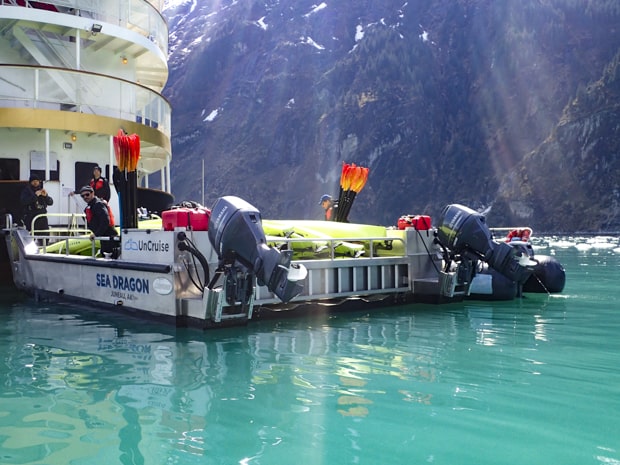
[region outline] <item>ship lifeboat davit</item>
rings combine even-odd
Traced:
[[[532,259],[538,263],[534,267],[533,273],[523,285],[523,292],[540,293],[558,293],[563,291],[566,277],[564,267],[554,257],[542,255],[537,255]]]

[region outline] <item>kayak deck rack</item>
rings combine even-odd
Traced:
[[[283,242],[308,241],[327,242],[329,249],[329,258],[317,258],[301,260],[295,259],[296,263],[304,265],[308,273],[303,291],[290,302],[294,303],[388,294],[412,293],[417,280],[437,281],[437,270],[441,268],[441,258],[432,253],[434,237],[413,230],[404,232],[408,238],[387,236],[379,237],[367,237],[303,239],[277,238]],[[356,257],[337,256],[335,252],[336,246],[343,242],[364,243],[366,254]],[[263,286],[257,286],[253,305],[266,305],[279,303],[278,299]],[[388,251],[383,250],[384,244],[391,244]],[[380,256],[383,252],[390,256]]]

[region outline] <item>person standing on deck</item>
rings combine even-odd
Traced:
[[[99,166],[95,166],[93,169],[93,177],[89,183],[90,187],[92,187],[94,191],[95,196],[100,198],[108,202],[110,201],[110,188],[108,180],[101,176],[102,172],[102,168]]]
[[[326,194],[321,197],[319,204],[324,208],[325,212],[325,221],[335,221],[336,217],[336,210],[337,206],[330,195]]]
[[[34,174],[29,177],[29,185],[25,186],[20,195],[20,202],[25,211],[23,218],[23,223],[28,230],[31,230],[32,221],[36,216],[47,213],[47,206],[53,205],[53,199],[47,193],[37,175]],[[35,234],[40,235],[49,235],[49,226],[47,217],[46,216],[37,219],[34,226]]]
[[[95,195],[93,187],[85,186],[80,189],[80,195],[87,205],[84,211],[86,218],[88,229],[92,231],[91,238],[109,236],[111,240],[101,240],[101,253],[111,253],[114,258],[116,258],[115,249],[115,242],[112,238],[117,236],[118,234],[114,226],[114,222],[109,212],[107,203]]]

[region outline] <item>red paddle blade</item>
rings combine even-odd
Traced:
[[[123,162],[123,154],[122,156],[123,148],[123,143],[122,141],[125,135],[124,131],[121,129],[119,129],[116,136],[113,137],[113,143],[115,155],[117,166],[122,170],[121,166]]]
[[[138,134],[132,134],[129,138],[129,162],[128,171],[136,171],[137,167],[140,156],[140,140]]]
[[[123,135],[120,140],[121,144],[121,153],[119,167],[121,171],[125,171],[128,167],[128,144],[127,135],[123,134]]]

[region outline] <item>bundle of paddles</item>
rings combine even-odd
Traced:
[[[365,185],[369,174],[369,168],[358,166],[353,163],[349,164],[343,163],[340,182],[340,189],[336,213],[335,221],[342,222],[348,222],[348,216],[356,196],[362,189]]]
[[[137,134],[128,135],[120,128],[117,135],[113,137],[113,142],[118,169],[114,173],[114,183],[119,195],[119,201],[121,213],[121,228],[137,228],[138,223],[137,208],[137,167],[140,156],[140,140]]]

